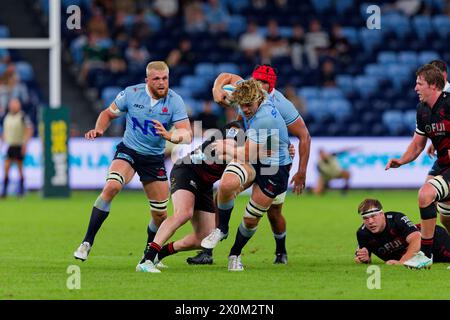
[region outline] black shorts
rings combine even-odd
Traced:
[[[443,167],[439,165],[437,160],[436,160],[433,165],[431,169],[429,170],[428,175],[433,176],[442,175],[445,180],[450,183],[450,166],[446,165],[447,166]]]
[[[450,236],[444,228],[440,226],[436,226],[433,243],[433,250],[432,248],[433,256],[433,262],[450,262]]]
[[[268,166],[259,164],[254,164],[256,175],[255,181],[265,195],[271,198],[274,198],[278,195],[285,192],[288,188],[289,172],[292,164],[281,166],[279,166],[275,172],[269,174],[264,172],[265,171],[269,172],[274,169]]]
[[[174,194],[178,190],[187,190],[194,194],[195,200],[194,210],[197,210],[215,213],[216,209],[213,198],[213,183],[205,183],[189,164],[175,164],[170,173],[171,194]]]
[[[24,157],[22,153],[22,146],[9,146],[8,150],[7,151],[7,159],[14,160],[18,160],[20,161],[24,159]]]
[[[167,174],[164,163],[164,155],[143,155],[138,153],[132,149],[126,147],[122,142],[117,145],[116,152],[113,160],[117,159],[127,161],[138,174],[142,183],[146,183],[156,181],[167,181]]]

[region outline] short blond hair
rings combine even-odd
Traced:
[[[169,72],[169,68],[167,64],[163,61],[153,61],[149,62],[146,68],[146,74],[148,75],[150,72],[150,70],[165,71]]]
[[[231,99],[234,103],[241,105],[245,105],[252,104],[256,102],[261,102],[264,100],[265,96],[264,90],[260,82],[254,79],[251,79],[246,81],[239,83],[233,92]]]

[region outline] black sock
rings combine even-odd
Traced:
[[[92,246],[94,242],[95,237],[102,224],[108,216],[110,212],[103,211],[95,207],[93,207],[87,232],[83,241],[84,242],[89,242]]]
[[[241,253],[243,248],[253,235],[256,231],[256,228],[252,230],[248,229],[241,223],[241,224],[238,228],[238,229],[233,247],[231,248],[229,256],[234,255],[239,256]]]
[[[276,243],[276,254],[281,253],[287,254],[286,249],[285,243],[286,239],[286,232],[281,233],[283,234],[274,234],[274,238]]]
[[[232,207],[230,209],[229,206],[224,205],[229,208],[225,209],[221,209],[219,204],[218,208],[219,220],[218,228],[225,234],[228,234],[229,228],[229,223],[234,206],[230,206]]]
[[[433,238],[427,239],[421,238],[421,251],[429,258],[431,258],[432,253],[432,249],[434,240],[434,236]]]
[[[156,231],[152,231],[150,227],[150,225],[148,225],[147,228],[147,234],[148,236],[147,240],[147,244],[152,243],[156,234]]]
[[[7,190],[9,182],[9,178],[7,177],[5,177],[3,181],[3,189],[2,196],[6,196],[7,194]]]
[[[162,250],[161,246],[154,242],[151,242],[149,245],[148,249],[144,256],[144,257],[141,261],[141,263],[145,262],[147,260],[154,262],[155,260],[156,255]]]
[[[174,250],[173,245],[174,242],[170,242],[172,243],[167,244],[162,247],[160,252],[158,254],[158,260],[160,261],[166,257],[170,255],[172,255],[178,252],[179,251]]]
[[[22,178],[20,179],[19,190],[19,194],[20,196],[24,195],[24,178]]]

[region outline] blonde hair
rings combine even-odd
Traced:
[[[169,68],[167,64],[163,61],[153,61],[149,62],[146,68],[146,74],[148,75],[150,72],[150,70],[165,71],[169,72]]]
[[[256,102],[262,102],[265,97],[264,90],[260,82],[254,79],[249,79],[251,80],[244,81],[238,84],[233,92],[231,99],[233,103],[236,103],[240,105],[245,105],[252,104]]]

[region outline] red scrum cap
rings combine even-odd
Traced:
[[[269,84],[269,94],[273,90],[276,85],[277,78],[276,69],[269,65],[263,64],[265,65],[257,65],[254,70],[252,74],[252,78],[258,80],[266,82]]]

